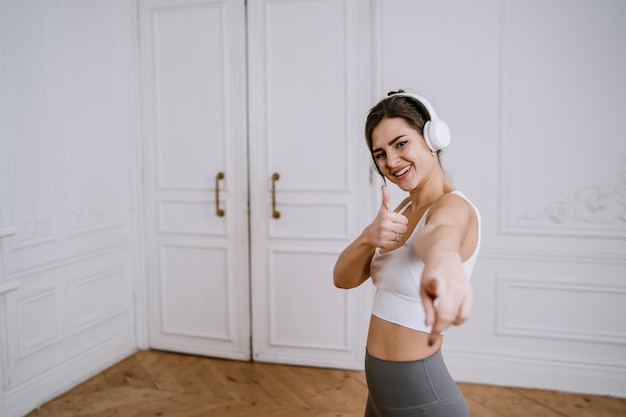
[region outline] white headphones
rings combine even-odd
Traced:
[[[449,145],[450,141],[450,131],[446,122],[440,119],[439,119],[433,106],[424,98],[415,94],[404,92],[392,94],[384,99],[401,96],[408,97],[421,103],[426,109],[431,120],[425,122],[423,129],[423,136],[428,147],[431,151],[436,152],[443,149]]]

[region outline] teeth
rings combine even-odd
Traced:
[[[394,174],[397,177],[402,175],[408,171],[411,167],[413,165],[408,165],[406,168],[399,172]]]

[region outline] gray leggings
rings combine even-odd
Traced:
[[[404,362],[388,361],[372,357],[367,352],[365,362],[365,370],[369,393],[364,417],[469,417],[469,411],[463,395],[454,381],[449,374],[439,349],[435,354],[424,359]]]

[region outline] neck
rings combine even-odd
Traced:
[[[443,172],[444,171],[438,170],[436,175],[426,181],[415,189],[409,192],[413,207],[419,211],[431,206],[435,201],[443,195],[451,192],[455,190],[454,186],[450,182]]]

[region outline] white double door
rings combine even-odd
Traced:
[[[338,253],[356,233],[369,182],[362,141],[363,116],[367,108],[367,41],[368,3],[354,0],[269,1],[265,0],[140,0],[140,39],[143,136],[144,140],[145,234],[150,313],[149,335],[151,347],[182,352],[239,359],[340,367],[360,368],[369,295],[364,291],[345,292],[332,286],[332,270]]]

